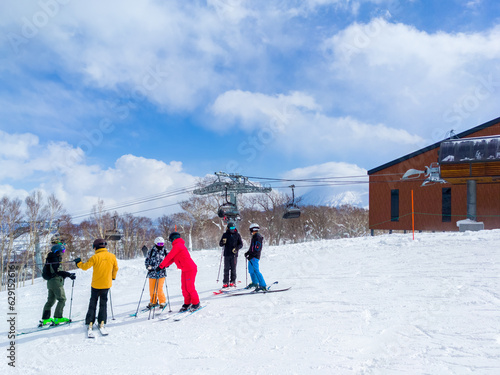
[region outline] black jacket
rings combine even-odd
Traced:
[[[260,259],[262,247],[263,245],[263,236],[259,234],[261,233],[256,232],[252,237],[250,247],[248,251],[245,254],[245,255],[249,261],[250,260],[254,258]]]
[[[46,265],[48,265],[50,271],[51,277],[52,278],[58,276],[60,276],[64,278],[68,277],[72,274],[71,273],[61,270],[59,270],[60,266],[60,263],[62,259],[60,252],[54,253],[50,252],[52,253],[49,253],[46,259]]]
[[[166,277],[166,270],[165,268],[158,271],[155,270],[158,265],[162,262],[167,254],[166,248],[158,249],[155,244],[146,256],[145,263],[145,267],[147,268],[151,265],[152,269],[148,271],[148,278],[157,279]]]
[[[229,229],[222,235],[222,237],[220,241],[219,246],[224,247],[224,256],[231,256],[233,255],[238,256],[238,250],[242,248],[243,244],[240,234],[236,230],[232,234]]]

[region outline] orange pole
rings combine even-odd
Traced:
[[[414,222],[414,197],[413,190],[411,190],[411,194],[412,210],[412,224],[413,240],[414,240],[415,231]]]

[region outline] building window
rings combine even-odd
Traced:
[[[451,188],[442,188],[442,222],[451,222]]]
[[[399,189],[392,189],[391,192],[391,221],[399,221]]]

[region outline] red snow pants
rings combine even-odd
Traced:
[[[182,271],[181,278],[181,284],[182,292],[184,299],[184,304],[197,304],[200,302],[198,294],[195,288],[195,282],[197,271],[198,270],[194,269],[196,270]]]

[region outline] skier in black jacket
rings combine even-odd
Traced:
[[[223,234],[219,244],[219,246],[224,247],[224,268],[223,287],[225,288],[229,286],[234,287],[236,286],[236,280],[237,274],[236,274],[238,251],[242,248],[243,244],[241,237],[232,221],[227,224],[227,231]]]
[[[249,230],[252,235],[251,242],[249,250],[245,254],[246,259],[247,257],[248,263],[248,270],[250,274],[252,282],[245,288],[248,289],[255,287],[255,291],[267,291],[266,283],[261,272],[260,273],[259,264],[263,243],[263,236],[259,232],[260,227],[257,223],[253,223],[249,225]]]
[[[51,251],[47,256],[43,274],[47,280],[48,297],[43,309],[42,318],[40,321],[40,326],[47,324],[57,324],[69,322],[69,319],[62,316],[66,300],[64,288],[64,279],[68,277],[73,280],[77,279],[75,273],[70,273],[59,269],[62,259],[62,255],[65,251],[65,247],[63,243],[52,245]],[[57,300],[58,301],[54,314],[54,318],[50,318],[51,314],[51,309]]]

